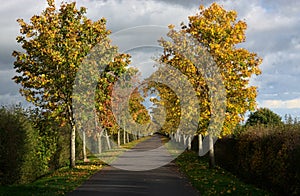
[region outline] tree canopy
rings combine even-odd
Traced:
[[[260,124],[265,125],[278,125],[283,124],[282,120],[280,116],[269,109],[267,108],[260,108],[254,112],[251,112],[248,119],[247,118],[246,125],[248,126],[252,126]]]
[[[174,25],[169,26],[170,30],[168,35],[172,41],[160,40],[161,45],[164,47],[164,52],[159,61],[162,64],[174,67],[187,76],[189,81],[193,86],[198,97],[200,106],[199,129],[199,133],[207,134],[207,129],[213,114],[213,107],[212,92],[216,89],[210,89],[209,84],[214,78],[208,74],[202,72],[210,69],[210,67],[200,70],[191,59],[194,58],[203,58],[198,54],[185,55],[184,53],[189,47],[193,49],[197,47],[204,47],[215,63],[217,68],[216,72],[219,72],[226,92],[226,111],[220,111],[225,113],[224,125],[222,131],[218,136],[230,134],[234,128],[243,118],[246,112],[255,108],[257,91],[255,86],[250,86],[249,81],[253,74],[260,74],[259,64],[263,61],[257,55],[243,48],[238,47],[238,44],[245,42],[245,32],[247,27],[246,22],[237,19],[237,14],[235,10],[227,11],[218,4],[214,3],[209,8],[200,7],[200,12],[195,15],[189,17],[189,21],[187,25],[182,23],[180,30],[176,31]],[[169,99],[169,105],[176,111],[168,114],[170,118],[177,119],[176,115],[180,112],[178,107],[176,107],[177,98],[175,96],[172,101]],[[189,44],[188,39],[194,40],[193,45],[185,46]],[[171,46],[177,44],[183,48],[179,49]],[[171,92],[165,88],[168,94]],[[206,65],[200,65],[201,68]]]

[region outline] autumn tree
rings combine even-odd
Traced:
[[[145,100],[139,91],[138,85],[140,82],[139,77],[138,70],[132,67],[116,71],[107,70],[103,72],[104,76],[100,77],[97,87],[96,99],[97,111],[98,117],[102,127],[110,132],[110,135],[117,134],[117,142],[120,147],[120,137],[121,129],[123,129],[123,144],[128,140],[128,133],[127,128],[131,129],[131,134],[137,134],[138,130],[134,130],[136,123],[140,124],[144,124],[150,121],[150,117],[146,108],[142,103]],[[133,119],[131,121],[125,120],[129,118]],[[124,107],[124,103],[128,105],[128,107]],[[125,109],[128,113],[124,112]]]
[[[253,126],[258,124],[265,125],[279,125],[283,124],[282,120],[280,116],[269,109],[267,108],[260,108],[254,112],[251,112],[248,119],[247,120],[246,125],[249,126]]]
[[[17,37],[17,42],[21,44],[24,51],[14,51],[13,55],[17,60],[13,63],[18,74],[12,79],[22,86],[20,90],[21,94],[31,103],[45,111],[50,111],[52,117],[53,117],[62,124],[68,123],[71,127],[70,136],[70,166],[75,167],[75,138],[76,128],[74,116],[73,99],[72,95],[73,91],[73,87],[77,72],[84,58],[94,46],[106,39],[110,32],[106,27],[106,20],[103,18],[94,22],[86,17],[86,8],[82,7],[77,10],[76,3],[62,3],[59,9],[57,9],[53,0],[48,0],[48,7],[39,15],[34,15],[27,24],[22,18],[17,20],[21,28],[20,32],[22,35]],[[107,42],[107,49],[111,46]],[[122,61],[122,55],[119,59]]]
[[[146,89],[150,91],[152,87],[157,93],[158,98],[155,98],[151,99],[154,105],[152,112],[155,116],[154,120],[161,126],[161,132],[169,134],[176,132],[178,125],[179,127],[181,112],[180,105],[180,101],[175,92],[165,84],[157,83],[153,82],[149,82]],[[164,112],[161,111],[163,106]]]
[[[150,122],[150,116],[148,111],[146,107],[142,104],[145,100],[145,98],[144,98],[139,90],[139,88],[135,88],[131,94],[129,101],[129,112],[131,115],[135,123],[140,124],[146,124]],[[146,132],[149,130],[134,130],[134,135],[138,135],[141,131]]]
[[[214,3],[209,8],[200,7],[200,12],[193,16],[189,16],[189,21],[187,25],[182,23],[179,31],[174,30],[174,25],[169,26],[170,30],[168,34],[172,41],[160,40],[161,45],[164,47],[164,52],[160,59],[160,63],[174,67],[187,76],[194,88],[199,100],[200,110],[198,134],[206,135],[210,134],[208,128],[216,112],[224,113],[224,123],[221,131],[214,137],[221,137],[232,133],[235,127],[243,118],[246,112],[255,108],[256,104],[256,87],[249,85],[249,80],[253,74],[260,74],[259,64],[261,63],[261,59],[255,54],[243,48],[236,46],[245,41],[245,33],[247,26],[245,22],[237,19],[237,12],[233,10],[227,11],[218,4]],[[215,72],[221,76],[222,84],[225,88],[226,110],[216,111],[212,107],[218,107],[216,101],[213,100],[214,94],[218,92],[215,88],[211,88],[210,84],[218,81],[211,76],[214,72],[207,73],[206,71],[212,68],[209,61],[207,65],[205,59],[198,65],[193,64],[202,56],[202,52],[186,55],[185,50],[196,51],[196,49],[202,47],[207,51],[216,66]],[[211,143],[210,148],[211,166],[214,166],[214,159],[213,146]],[[176,100],[177,99],[173,99],[173,104]],[[188,40],[194,40],[190,43]],[[218,121],[222,120],[214,119]]]
[[[137,70],[132,68],[128,68],[120,70],[116,73],[112,72],[109,68],[104,71],[98,82],[97,87],[97,91],[95,99],[96,103],[96,110],[99,120],[99,122],[103,128],[109,130],[110,133],[113,134],[117,131],[117,143],[119,147],[121,143],[120,138],[121,129],[123,124],[120,120],[118,122],[114,115],[120,115],[118,112],[114,114],[112,108],[115,103],[116,107],[120,107],[122,96],[122,95],[126,94],[122,91],[127,90],[125,87],[118,90],[118,96],[113,97],[112,93],[117,82],[123,81],[122,85],[125,85],[126,78],[130,78],[136,74]],[[126,143],[125,138],[126,140],[126,134],[124,129],[123,135],[124,143]]]
[[[164,128],[165,123],[166,123],[170,122],[166,120],[166,109],[163,105],[163,104],[159,99],[155,98],[151,98],[150,101],[154,103],[153,104],[150,109],[151,120],[154,122],[155,126],[153,126],[153,131],[151,130],[149,130],[153,132],[166,133],[170,133]]]

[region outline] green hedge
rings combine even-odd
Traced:
[[[216,146],[216,157],[218,164],[238,175],[250,182],[260,185],[269,189],[278,194],[299,195],[300,179],[300,127],[297,125],[283,125],[275,127],[256,126],[247,128],[247,130],[236,138],[218,140]]]
[[[6,108],[2,107],[0,110],[0,184],[26,183],[35,179],[46,172],[47,166],[44,161],[41,157],[41,153],[39,150],[43,144],[39,138],[38,131],[34,129],[27,117],[25,113],[21,108],[16,106],[17,107]]]
[[[0,108],[0,184],[22,184],[30,182],[45,174],[61,167],[69,164],[70,150],[69,151],[70,137],[70,130],[69,126],[64,126],[62,127],[52,119],[43,114],[39,111],[30,109],[26,110],[22,109],[21,106],[12,106],[10,107],[4,107]],[[77,159],[82,157],[82,147],[80,138],[77,135],[76,142],[76,151]]]

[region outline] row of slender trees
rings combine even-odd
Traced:
[[[167,73],[162,71],[156,74],[156,78],[165,79],[165,73],[178,88],[176,92],[170,86],[149,80],[144,90],[136,88],[131,94],[129,104],[129,113],[136,123],[145,124],[155,120],[154,124],[150,129],[156,126],[162,133],[187,135],[194,129],[199,136],[209,136],[211,157],[213,157],[213,138],[228,135],[243,118],[244,114],[249,110],[254,110],[256,103],[256,87],[249,86],[249,79],[254,74],[260,74],[259,65],[262,61],[256,54],[236,46],[245,41],[246,22],[237,20],[237,13],[233,11],[227,11],[214,2],[209,8],[201,6],[198,14],[189,17],[189,24],[181,24],[180,29],[176,31],[173,24],[169,26],[170,30],[168,34],[170,41],[164,40],[159,40],[160,45],[164,48],[163,55],[158,59],[160,71],[167,67]],[[49,118],[54,119],[62,125],[69,124],[71,128],[70,133],[70,166],[75,167],[75,139],[76,131],[80,130],[89,137],[93,135],[99,138],[104,134],[107,138],[115,132],[117,136],[118,145],[120,145],[120,131],[133,126],[121,123],[123,114],[117,114],[120,118],[116,118],[114,114],[117,110],[119,100],[114,100],[113,90],[119,78],[125,75],[129,76],[128,80],[133,81],[136,74],[136,70],[129,68],[131,55],[119,53],[116,46],[112,46],[108,37],[110,31],[106,29],[106,22],[104,18],[93,22],[85,16],[87,10],[83,7],[77,9],[75,3],[62,3],[59,9],[55,6],[54,0],[48,0],[48,7],[39,15],[33,16],[28,23],[21,19],[17,20],[21,27],[20,31],[22,35],[17,37],[17,41],[22,45],[24,52],[14,51],[13,56],[17,59],[14,63],[17,74],[13,79],[17,83],[22,85],[20,92],[28,100],[47,114]],[[144,99],[141,92],[148,92],[155,88],[158,93],[158,99],[152,99],[155,106],[152,110],[152,118],[143,103]],[[184,84],[181,78],[193,89],[187,95]],[[94,78],[77,76],[79,71],[83,71]],[[148,133],[153,130],[136,130],[136,132]],[[179,71],[184,77],[178,78],[175,70]],[[95,88],[92,93],[89,89],[94,83]],[[79,83],[82,88],[75,88]],[[85,109],[93,112],[85,113]],[[116,97],[122,99],[121,95]]]

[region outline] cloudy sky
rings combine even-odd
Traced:
[[[246,21],[248,25],[247,36],[247,40],[242,46],[249,50],[257,53],[263,60],[261,67],[263,74],[252,79],[251,84],[258,86],[259,91],[257,100],[260,107],[267,107],[283,116],[285,114],[290,114],[300,117],[300,23],[300,1],[294,0],[254,0],[250,1],[244,0],[219,0],[218,3],[224,6],[225,10],[233,9],[238,12],[238,17]],[[212,1],[206,0],[105,0],[77,0],[78,6],[85,6],[88,10],[87,16],[94,20],[104,17],[107,19],[107,27],[116,33],[125,29],[128,34],[127,28],[133,28],[133,35],[135,31],[133,27],[140,26],[151,25],[163,28],[170,24],[177,26],[182,22],[186,22],[188,16],[196,13],[200,4],[209,5]],[[46,0],[21,0],[5,1],[1,0],[0,14],[0,82],[1,86],[0,93],[0,104],[13,104],[25,101],[18,93],[18,87],[11,79],[15,74],[13,67],[14,60],[11,56],[12,50],[19,50],[20,46],[16,43],[15,38],[19,33],[19,27],[16,21],[17,18],[22,18],[28,21],[31,16],[35,14],[39,14],[46,6]],[[157,52],[157,48],[153,47],[147,50],[133,49],[129,48],[133,55],[133,59],[149,58],[149,51],[153,53]],[[156,40],[157,32],[152,35],[148,33],[140,40]],[[152,70],[148,69],[142,71],[146,72]],[[58,6],[61,1],[56,1]],[[138,35],[134,35],[138,39]]]

